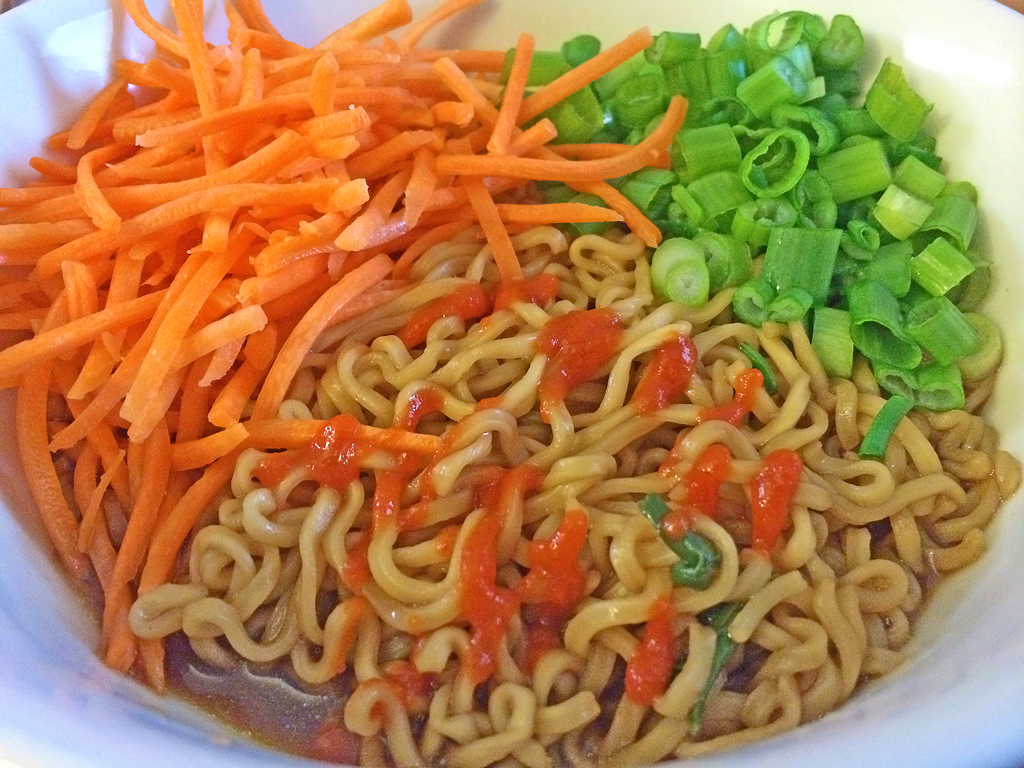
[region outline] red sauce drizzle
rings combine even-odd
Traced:
[[[532,541],[528,547],[526,561],[530,570],[517,586],[517,591],[523,603],[547,605],[556,610],[566,611],[576,605],[585,593],[585,571],[577,559],[586,541],[590,520],[582,509],[572,509],[567,511],[551,538]]]
[[[440,678],[438,674],[419,672],[411,661],[403,658],[386,663],[382,669],[385,679],[394,685],[401,693],[402,702],[408,712],[425,712],[429,707],[429,703],[440,684]]]
[[[347,556],[340,574],[342,581],[349,590],[358,595],[362,593],[363,587],[371,580],[371,573],[368,560],[368,549],[372,537],[367,530],[359,533],[354,545],[347,548]]]
[[[431,387],[423,387],[412,394],[407,403],[407,408],[401,413],[396,412],[394,427],[415,432],[421,419],[428,414],[441,412],[444,404],[444,398],[441,392]]]
[[[554,300],[560,285],[560,281],[554,274],[542,273],[533,277],[519,280],[505,281],[499,287],[494,304],[495,311],[510,308],[516,302],[530,303],[540,306],[545,306]]]
[[[682,335],[678,335],[657,349],[642,374],[631,401],[641,415],[658,411],[679,400],[687,392],[698,358],[698,352],[691,338]]]
[[[627,664],[625,678],[625,690],[630,699],[640,705],[649,705],[666,690],[675,660],[675,641],[672,626],[675,615],[675,609],[668,594],[656,599],[652,605],[641,643]]]
[[[485,512],[467,536],[461,555],[461,579],[459,601],[460,612],[472,628],[465,664],[470,680],[476,684],[490,677],[495,668],[498,645],[502,642],[508,622],[519,609],[519,599],[515,593],[496,584],[497,564],[497,539],[502,529],[506,510],[528,492],[538,488],[543,478],[543,471],[538,466],[526,464],[505,472],[497,484],[484,489]]]
[[[755,550],[767,556],[775,546],[788,517],[791,500],[799,484],[803,469],[803,462],[798,454],[788,449],[778,449],[767,456],[759,469],[748,482],[746,488],[752,509],[752,545]]]
[[[535,342],[537,352],[547,357],[547,363],[539,387],[542,417],[548,423],[551,406],[563,401],[568,392],[577,384],[594,377],[617,350],[623,333],[616,313],[608,308],[571,312],[548,321],[539,331]]]
[[[697,420],[698,424],[713,420],[722,420],[738,426],[742,420],[750,411],[757,393],[763,386],[763,375],[757,369],[747,369],[738,376],[735,386],[735,395],[730,402],[706,408],[700,411]]]
[[[410,349],[423,343],[431,326],[438,320],[444,317],[458,317],[465,321],[482,318],[490,313],[493,305],[492,297],[483,287],[476,283],[471,283],[460,287],[447,296],[441,296],[418,309],[398,335],[405,346]]]
[[[686,492],[685,505],[670,512],[662,521],[661,527],[670,538],[677,538],[686,534],[695,512],[713,518],[718,514],[720,487],[728,478],[732,464],[732,455],[726,446],[717,443],[708,446],[695,460],[684,480]]]
[[[525,645],[522,662],[523,666],[527,671],[532,673],[539,661],[550,651],[562,647],[562,631],[567,618],[566,614],[559,611],[552,611],[541,605],[524,606],[523,617],[524,626],[526,630]]]

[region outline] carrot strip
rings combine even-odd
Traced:
[[[518,114],[522,104],[533,55],[535,42],[532,35],[523,32],[518,41],[499,113],[487,145],[487,150],[498,155],[506,154],[515,128],[518,122]]]
[[[50,364],[44,363],[28,370],[17,393],[15,417],[16,436],[23,470],[43,524],[65,568],[74,579],[83,580],[88,572],[88,561],[77,549],[77,521],[65,499],[61,485],[50,457],[47,434],[47,399],[51,374]]]
[[[580,161],[511,157],[467,155],[440,155],[437,162],[439,173],[446,175],[507,176],[540,180],[554,180],[568,182],[582,182],[616,178],[640,169],[657,159],[659,154],[666,149],[673,136],[681,128],[686,109],[686,100],[679,96],[674,96],[662,120],[656,129],[642,141],[626,152],[614,157]]]
[[[396,167],[399,163],[412,155],[416,150],[429,144],[436,144],[436,135],[430,130],[415,130],[403,132],[372,150],[362,153],[347,163],[347,171],[354,177],[373,179],[385,174]]]
[[[662,236],[661,230],[642,213],[633,203],[614,187],[606,182],[602,181],[583,184],[573,185],[578,191],[593,194],[599,197],[612,209],[620,213],[628,227],[642,239],[646,245],[653,248],[661,242]]]
[[[393,264],[388,256],[381,254],[347,274],[323,294],[311,309],[305,314],[282,347],[268,373],[253,410],[253,418],[268,418],[275,414],[287,391],[289,385],[303,358],[315,339],[351,301],[380,281],[391,271]]]
[[[366,247],[376,230],[383,225],[404,192],[412,173],[412,168],[407,168],[387,181],[371,199],[365,210],[344,229],[334,241],[335,245],[342,250],[355,251]]]
[[[460,101],[444,101],[433,105],[430,110],[435,123],[447,123],[459,127],[466,127],[472,122],[475,112],[471,104]]]
[[[487,128],[493,130],[498,118],[498,110],[473,81],[449,58],[441,58],[432,63],[432,69],[459,99],[472,106],[479,121]]]
[[[593,57],[540,88],[523,102],[518,117],[518,123],[527,122],[592,82],[651,45],[653,38],[649,29],[641,28],[611,47],[602,51]]]
[[[168,373],[173,370],[186,333],[207,299],[239,256],[256,236],[247,230],[241,229],[231,247],[223,253],[210,255],[199,268],[178,299],[168,310],[157,330],[149,350],[138,371],[126,396],[119,414],[133,424],[128,436],[134,440],[143,439],[156,425],[163,413],[157,413],[157,402],[152,396]]]
[[[43,362],[68,353],[98,338],[101,333],[141,322],[149,318],[165,293],[161,290],[128,302],[110,307],[39,334],[0,351],[0,380],[7,382]]]
[[[175,471],[181,471],[202,468],[223,457],[247,440],[249,433],[245,425],[237,423],[228,428],[198,439],[185,442],[176,442],[171,449],[171,468]]]
[[[439,180],[436,172],[435,159],[436,155],[427,148],[422,148],[414,155],[412,171],[405,194],[405,203],[403,218],[406,228],[412,228],[417,225]]]
[[[100,122],[118,95],[126,91],[127,81],[122,77],[118,77],[103,88],[90,102],[81,113],[68,131],[67,148],[74,150],[82,149],[92,136]]]
[[[587,160],[614,157],[629,149],[630,145],[610,143],[594,143],[592,144],[562,144],[554,145],[550,148],[554,153],[566,159]]]
[[[322,431],[328,421],[315,419],[255,419],[245,423],[249,436],[246,445],[262,449],[286,449],[300,447],[309,443]],[[441,449],[442,440],[437,436],[393,428],[382,428],[358,425],[356,439],[361,442],[384,444],[396,452],[432,455]]]
[[[243,281],[238,293],[238,298],[242,303],[262,305],[288,294],[327,272],[328,266],[328,256],[324,253],[319,253],[290,262],[289,267],[268,274],[255,276]]]
[[[267,317],[263,308],[259,306],[248,306],[218,320],[207,324],[183,339],[171,366],[172,370],[181,368],[208,354],[214,352],[223,346],[243,339],[265,327],[267,322]]]
[[[510,223],[521,223],[539,225],[562,223],[605,222],[617,222],[625,220],[621,213],[605,208],[579,203],[557,203],[553,204],[497,204],[496,208],[502,221]]]
[[[85,153],[79,161],[77,168],[78,177],[74,188],[76,199],[97,228],[107,232],[116,232],[121,224],[121,218],[106,199],[96,182],[93,173],[93,164],[101,150]]]
[[[423,36],[442,22],[454,15],[478,4],[481,0],[445,0],[420,20],[410,25],[408,29],[398,40],[399,44],[406,47],[415,47]]]
[[[156,21],[149,13],[143,0],[122,0],[122,4],[134,23],[142,32],[159,46],[183,59],[187,57],[186,48],[180,37],[171,32],[164,26]]]
[[[334,97],[333,93],[340,73],[340,68],[336,59],[328,50],[315,64],[310,78],[309,99],[314,115],[319,116],[325,116],[331,114],[334,110]]]
[[[556,138],[558,134],[557,129],[548,118],[543,118],[527,129],[520,132],[512,139],[507,148],[506,154],[516,156],[530,155],[538,149],[545,146]]]
[[[386,0],[383,2],[329,35],[313,48],[317,50],[326,50],[352,42],[364,42],[385,34],[412,21],[412,11],[407,0]]]
[[[508,233],[501,221],[496,205],[479,177],[466,177],[461,180],[461,184],[466,190],[471,205],[480,223],[497,265],[502,281],[518,280],[522,278],[522,269],[515,250]],[[438,158],[439,165],[444,158]]]
[[[173,570],[179,549],[198,518],[221,491],[231,476],[240,450],[236,449],[219,459],[207,468],[199,479],[192,484],[174,507],[155,529],[140,578],[139,595],[143,594],[168,580]]]
[[[414,48],[410,53],[413,57],[427,61],[434,61],[440,58],[449,58],[462,69],[467,72],[490,73],[497,73],[503,70],[506,53],[502,51],[490,51],[466,49],[438,49]]]
[[[215,426],[226,428],[239,421],[250,396],[273,361],[277,347],[277,325],[269,322],[264,329],[250,336],[245,345],[243,363],[217,396],[209,410],[209,422]]]
[[[267,16],[259,0],[235,0],[235,5],[243,18],[248,25],[255,30],[279,37],[281,37],[280,33],[271,21]]]
[[[193,216],[228,205],[256,205],[263,203],[291,204],[295,205],[325,203],[339,186],[335,180],[322,180],[288,184],[248,183],[232,184],[198,191],[153,208],[124,222],[117,233],[96,232],[54,249],[40,258],[36,265],[36,275],[45,277],[55,273],[65,259],[85,260],[107,253],[147,235]]]
[[[97,482],[86,505],[78,504],[82,513],[82,517],[77,544],[80,552],[86,553],[92,548],[101,521],[102,501],[114,475],[119,471],[125,452],[120,450],[117,462],[105,470],[98,483]],[[92,471],[95,472],[95,464]],[[95,474],[92,481],[95,482]]]

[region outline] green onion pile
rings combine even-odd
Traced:
[[[946,179],[934,137],[923,127],[931,106],[909,86],[900,66],[886,59],[862,97],[859,67],[865,48],[861,31],[852,17],[836,14],[829,23],[813,13],[790,11],[762,17],[743,32],[726,24],[704,46],[698,33],[661,32],[646,50],[542,115],[555,122],[561,142],[640,142],[659,122],[673,94],[689,98],[687,121],[670,148],[671,168],[647,168],[614,181],[619,190],[663,230],[665,240],[652,257],[652,283],[661,298],[697,308],[723,289],[734,289],[731,308],[738,319],[749,324],[804,322],[823,365],[831,376],[851,377],[856,354],[868,360],[879,385],[894,396],[863,443],[862,455],[879,457],[898,421],[912,406],[943,412],[965,404],[963,381],[978,379],[992,371],[1001,358],[1001,339],[993,323],[977,311],[991,281],[991,264],[971,246],[978,219],[976,190],[970,183]],[[536,54],[530,84],[544,84],[598,53],[597,38],[582,35],[566,42],[560,50]],[[547,183],[541,189],[548,201],[598,202],[559,183]],[[572,236],[604,231],[608,224],[570,225]]]

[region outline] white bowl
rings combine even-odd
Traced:
[[[48,552],[14,452],[7,446],[0,454],[0,768],[79,768],[313,765],[257,747],[181,702],[161,697],[103,667],[93,652],[97,634],[93,619],[60,574]],[[767,742],[705,760],[711,766],[1007,766],[1024,764],[1024,499],[1016,498],[1000,512],[988,532],[990,551],[980,563],[944,584],[921,619],[910,661],[888,678],[871,685],[838,711]],[[870,69],[888,54],[905,67],[912,85],[937,106],[929,118],[950,177],[973,181],[981,191],[981,242],[999,268],[988,310],[1004,328],[1009,351],[989,416],[1002,430],[1003,446],[1024,457],[1024,432],[1019,383],[1024,377],[1024,325],[1014,304],[1024,295],[1024,150],[1024,18],[991,0],[853,0],[844,7],[832,0],[804,0],[791,4],[828,16],[841,11],[853,14],[868,35]],[[86,99],[107,81],[112,58],[148,56],[149,48],[120,11],[103,0],[33,0],[0,17],[0,186],[28,181],[26,159],[43,151],[43,137],[67,124]],[[510,47],[523,28],[535,33],[541,48],[586,31],[614,41],[639,26],[711,33],[728,20],[742,26],[777,7],[775,0],[510,0],[490,1],[439,35],[441,46]],[[309,44],[373,4],[367,0],[266,0],[267,11],[287,37]],[[13,431],[10,392],[0,395],[0,422],[8,435]],[[157,18],[168,17],[164,3],[149,3]],[[209,13],[215,34],[223,25],[219,13]]]

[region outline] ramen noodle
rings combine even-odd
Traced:
[[[500,287],[492,253],[474,229],[427,251],[413,269],[414,283],[388,304],[326,332],[308,356],[278,417],[327,424],[309,449],[242,453],[222,501],[196,529],[178,579],[143,595],[131,610],[131,630],[149,640],[183,632],[197,655],[214,666],[282,661],[299,680],[315,685],[343,676],[347,695],[335,725],[355,738],[360,765],[638,765],[736,747],[814,720],[844,702],[863,683],[899,666],[914,618],[936,576],[962,568],[982,556],[985,524],[1020,481],[1020,464],[998,448],[996,432],[977,413],[991,388],[991,377],[969,384],[968,410],[912,414],[899,425],[883,462],[861,460],[854,451],[883,401],[868,368],[859,366],[850,381],[826,377],[800,323],[753,328],[731,321],[729,289],[697,311],[652,296],[648,248],[633,234],[584,235],[570,242],[558,229],[539,227],[514,236],[525,279],[513,291]],[[786,482],[758,484],[779,456],[800,459],[776,539],[751,510]],[[681,556],[669,544],[687,533],[698,533],[716,557],[709,582],[698,587],[675,584]],[[741,342],[759,349],[779,376],[776,395],[752,385]],[[716,466],[715,503],[703,507],[697,494]],[[661,498],[669,512],[657,527],[640,509]],[[683,368],[659,368],[674,355]]]

